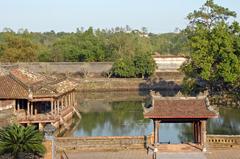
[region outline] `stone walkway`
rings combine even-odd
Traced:
[[[157,157],[157,159],[240,159],[240,149],[230,149],[226,150],[216,150],[205,153],[199,152],[187,152],[185,153],[179,152],[173,153],[175,152],[170,153],[166,153],[162,152],[163,153],[158,152]],[[84,152],[72,153],[68,153],[67,152],[69,159],[152,159],[152,155],[147,155],[146,151],[144,150],[124,150],[126,151],[108,152]]]
[[[174,152],[168,153],[161,153],[161,152],[157,154],[157,159],[207,159],[205,155],[203,154],[205,153],[199,152],[189,152],[183,153],[179,152],[175,153]]]

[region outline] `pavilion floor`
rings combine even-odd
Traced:
[[[201,147],[197,144],[191,143],[185,143],[183,144],[159,144],[156,146],[159,152],[200,152],[202,151]]]

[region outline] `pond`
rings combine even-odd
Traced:
[[[76,117],[74,118],[75,124],[70,131],[66,132],[65,136],[128,136],[149,135],[153,130],[153,122],[149,119],[144,119],[143,114],[143,104],[146,99],[148,92],[120,92],[122,93],[114,92],[109,92],[107,93],[96,93],[80,94],[80,92],[78,96],[79,106],[79,110],[81,111],[82,119],[80,120]],[[208,134],[227,134],[231,135],[240,134],[240,110],[236,109],[224,108],[220,108],[219,113],[220,113],[220,117],[216,119],[212,119],[208,120],[207,126]],[[160,132],[160,138],[161,142],[181,143],[182,142],[192,141],[192,125],[187,123],[161,123]]]

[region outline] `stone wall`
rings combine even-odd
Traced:
[[[101,136],[97,137],[60,137],[56,138],[56,147],[58,152],[65,151],[94,151],[101,151],[112,150],[131,149],[143,149],[148,141],[150,141],[150,139],[148,139],[143,136]]]
[[[157,66],[157,68],[156,72],[178,72],[178,70],[181,66],[187,59],[186,57],[180,56],[153,56],[153,58]]]
[[[91,62],[87,63],[83,62],[37,62],[27,63],[19,62],[21,63],[7,64],[1,64],[1,66],[6,68],[10,67],[19,66],[25,68],[30,71],[40,73],[76,73],[85,72],[96,74],[100,74],[103,72],[108,72],[112,67],[113,63],[111,62]]]

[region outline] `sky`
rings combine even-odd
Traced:
[[[75,32],[76,28],[80,28],[82,27],[87,28],[91,26],[97,28],[108,29],[119,26],[124,27],[127,25],[134,29],[140,29],[147,26],[148,32],[159,33],[174,32],[178,28],[184,28],[187,24],[186,18],[187,14],[201,7],[205,0],[0,0],[0,31],[7,27],[16,31],[21,28],[25,28],[30,31],[39,32],[43,32],[53,30],[57,32],[63,31],[66,32]],[[215,2],[238,13],[237,21],[240,22],[240,0],[215,0]]]

